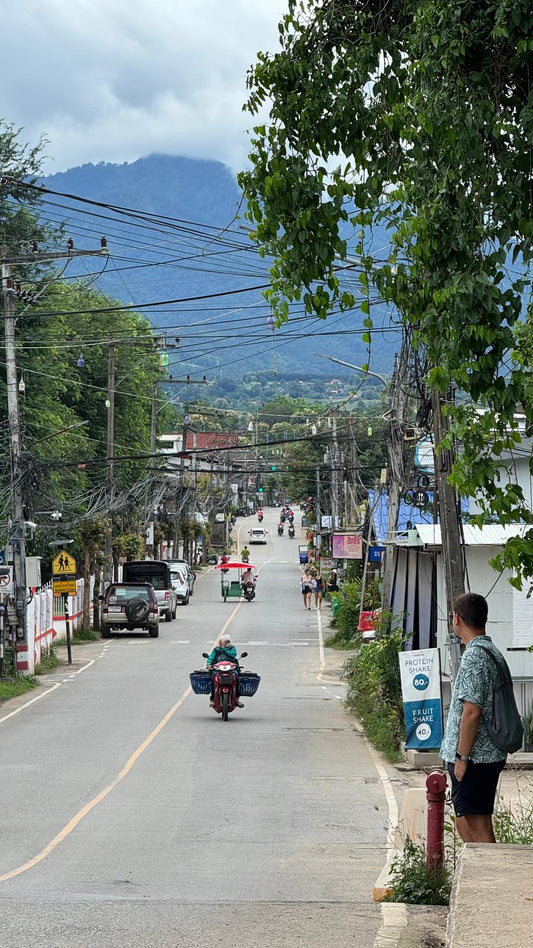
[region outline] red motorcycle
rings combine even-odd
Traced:
[[[213,667],[213,690],[214,710],[218,713],[222,715],[222,720],[227,722],[229,713],[233,711],[237,705],[238,696],[237,691],[238,677],[237,664],[227,659],[215,663]],[[241,659],[247,656],[248,652],[243,652],[240,657]],[[208,653],[201,653],[204,658],[209,658]]]

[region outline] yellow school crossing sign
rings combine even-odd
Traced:
[[[64,576],[69,577],[69,574],[76,574],[76,559],[65,550],[61,550],[52,561],[52,568],[53,576]]]

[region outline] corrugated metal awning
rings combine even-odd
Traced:
[[[463,524],[464,546],[503,546],[511,538],[524,533],[529,528],[524,524],[511,524],[507,525],[491,524],[479,527],[468,524]],[[441,528],[439,524],[416,524],[414,527],[422,544],[428,547],[441,547]]]

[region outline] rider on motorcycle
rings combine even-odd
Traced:
[[[252,583],[255,587],[255,578],[252,571],[249,566],[246,570],[244,570],[241,576],[241,586],[243,590],[247,583]]]
[[[208,657],[206,665],[207,669],[212,672],[214,665],[218,662],[226,660],[230,661],[236,665],[237,674],[240,672],[237,656],[237,650],[235,646],[231,644],[231,638],[229,634],[225,633],[220,635],[214,647]],[[210,701],[210,706],[214,708],[214,679],[212,678]],[[240,708],[244,707],[239,699],[238,676],[237,679],[237,698],[236,705]]]

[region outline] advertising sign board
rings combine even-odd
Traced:
[[[439,749],[442,741],[442,708],[439,649],[415,650],[400,652],[399,657],[406,734],[406,749]]]
[[[332,557],[338,559],[362,559],[362,539],[360,535],[347,533],[345,534],[333,534],[332,539]]]

